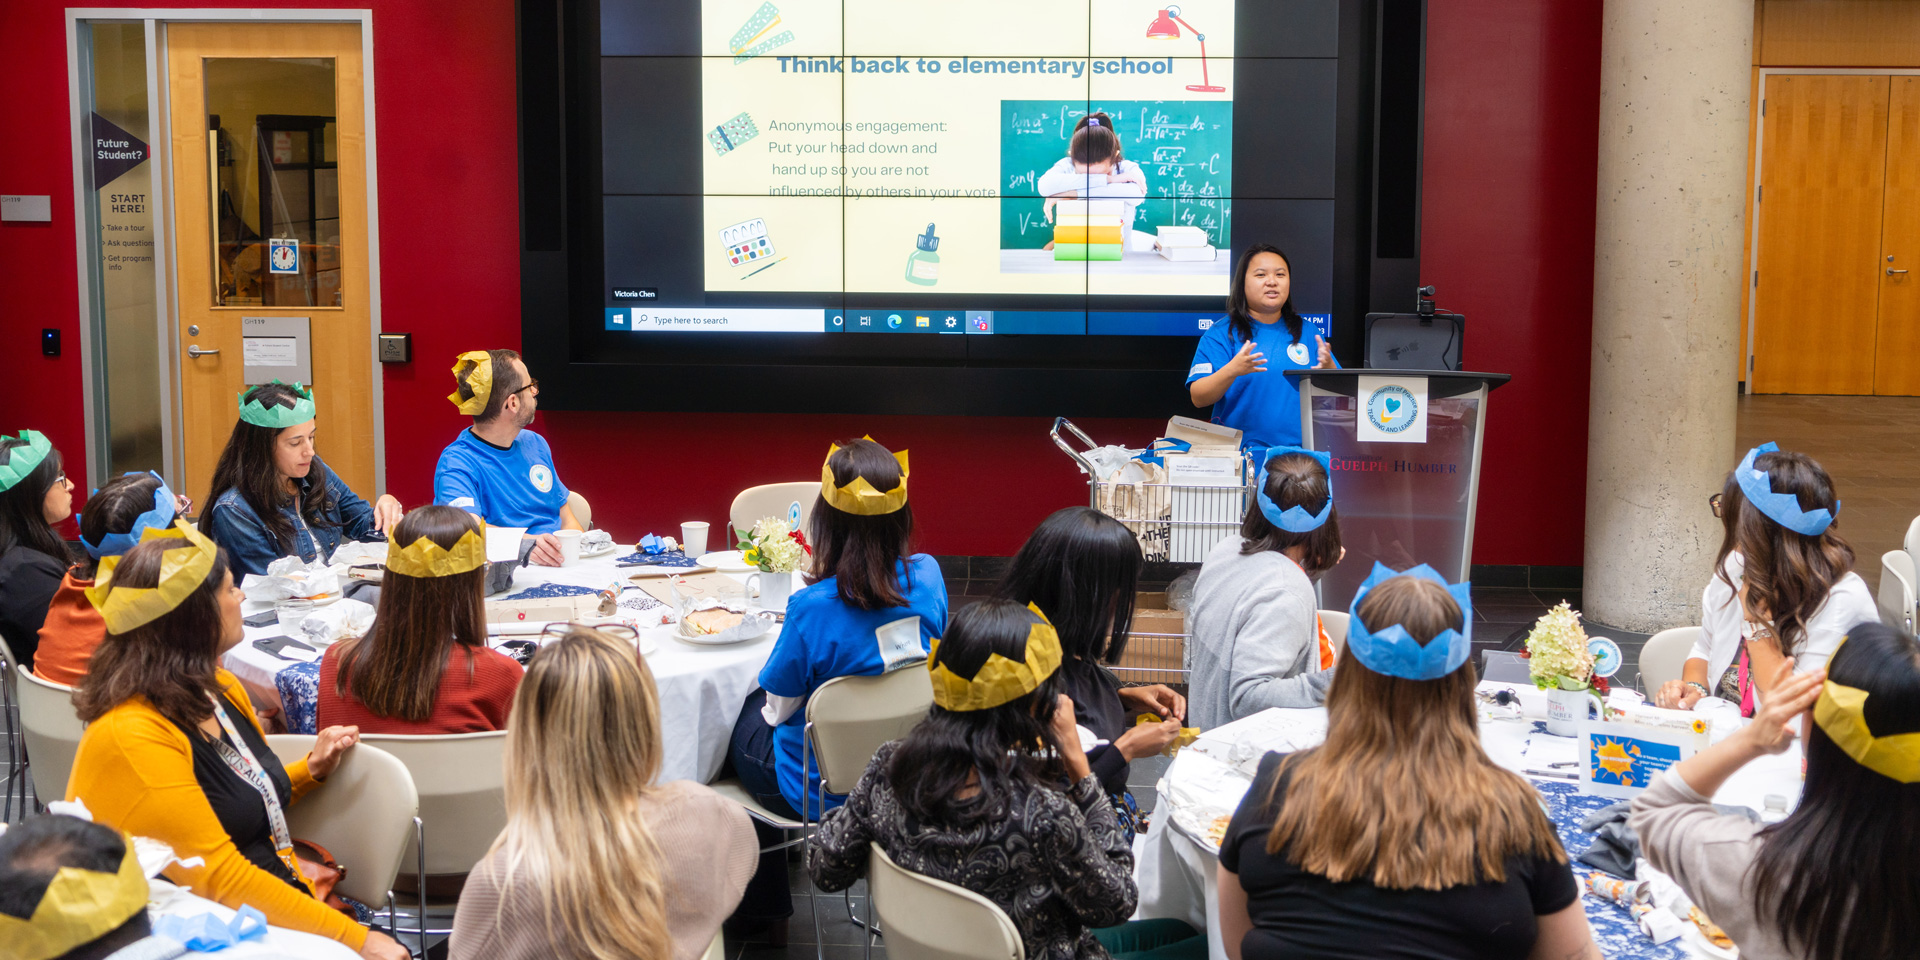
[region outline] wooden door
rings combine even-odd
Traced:
[[[1880,395],[1920,396],[1920,77],[1896,76],[1891,79],[1883,232],[1875,367],[1873,392]]]
[[[317,451],[348,485],[370,499],[376,491],[362,46],[359,25],[307,23],[175,23],[167,28],[167,78],[173,178],[184,489],[197,499],[207,496],[214,465],[238,417],[236,396],[244,388],[242,318],[307,317],[318,426]],[[299,239],[296,274],[276,273],[270,265],[270,239]]]
[[[1758,393],[1869,394],[1874,391],[1875,345],[1882,266],[1881,249],[1890,87],[1889,76],[1768,76],[1764,90],[1766,109],[1761,185],[1752,389]]]

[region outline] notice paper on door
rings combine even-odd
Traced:
[[[243,363],[248,366],[293,366],[297,364],[297,337],[243,337]]]

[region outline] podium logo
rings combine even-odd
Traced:
[[[1411,392],[1399,385],[1391,384],[1376,389],[1368,398],[1366,405],[1366,414],[1373,426],[1385,433],[1394,434],[1407,430],[1418,418],[1417,401]]]

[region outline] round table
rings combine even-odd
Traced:
[[[1251,779],[1238,767],[1272,749],[1290,751],[1316,745],[1325,735],[1325,709],[1269,710],[1208,732],[1187,749],[1201,754],[1199,761],[1177,756],[1157,788],[1158,803],[1147,834],[1135,841],[1140,918],[1174,917],[1208,931],[1210,960],[1226,960],[1217,913],[1218,848],[1190,825],[1176,824],[1177,811],[1184,802],[1198,809],[1201,795],[1237,788],[1242,794]],[[1575,756],[1574,740],[1544,733],[1545,697],[1529,686],[1482,682],[1481,690],[1513,690],[1521,695],[1521,717],[1481,720],[1481,744],[1496,763],[1527,776],[1536,787],[1570,857],[1579,857],[1593,837],[1577,825],[1590,814],[1620,800],[1581,791],[1579,782],[1527,774],[1552,762],[1548,757]],[[1613,902],[1582,893],[1582,903],[1604,957],[1683,958],[1698,956],[1687,937],[1657,946],[1647,939],[1627,911]],[[1729,778],[1712,799],[1715,803],[1762,808],[1767,794],[1781,794],[1796,804],[1802,788],[1798,742],[1784,754],[1757,759]],[[1575,873],[1583,877],[1591,868],[1574,862]]]
[[[733,725],[748,695],[758,686],[758,675],[768,658],[779,629],[754,640],[728,645],[689,644],[674,638],[674,625],[643,627],[642,644],[659,693],[663,748],[661,780],[687,779],[706,784],[716,778],[725,759]],[[222,664],[242,681],[259,710],[284,711],[291,717],[311,710],[311,704],[283,703],[282,689],[310,690],[319,666],[280,658],[253,646],[253,640],[283,635],[277,625],[246,628],[246,640],[225,654]],[[614,565],[633,551],[621,547],[609,554],[562,567],[524,566],[515,571],[512,586],[491,599],[500,599],[542,584],[561,584],[601,589],[615,583],[630,584],[629,571]],[[249,616],[272,609],[269,603],[248,601],[243,611]]]

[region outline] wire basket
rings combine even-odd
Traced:
[[[1138,482],[1101,477],[1098,465],[1086,454],[1098,446],[1087,434],[1065,418],[1057,418],[1049,436],[1089,477],[1089,506],[1120,521],[1137,537],[1146,560],[1160,562],[1199,563],[1220,540],[1237,534],[1255,493],[1247,478],[1253,474],[1243,458],[1234,483],[1170,483],[1164,460],[1152,456],[1142,465],[1149,478]],[[1184,659],[1185,619],[1180,630],[1154,629],[1155,624],[1143,624],[1137,613],[1123,658],[1109,669],[1125,683],[1185,683],[1188,673]]]

